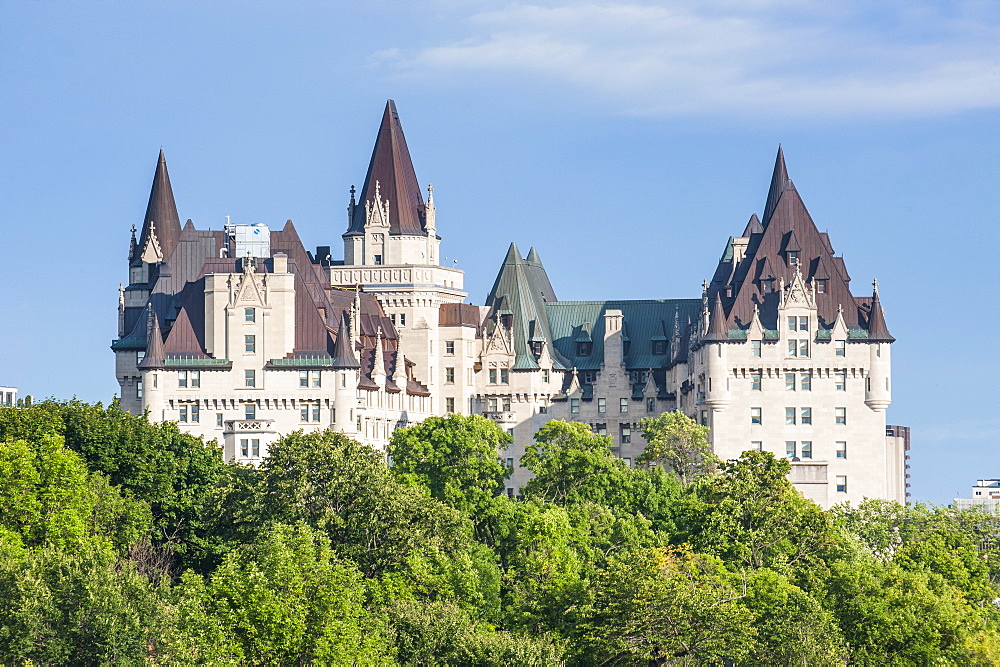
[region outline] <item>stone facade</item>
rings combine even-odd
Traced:
[[[276,437],[295,430],[333,428],[381,449],[396,428],[446,413],[485,414],[513,436],[513,446],[500,454],[515,470],[506,492],[514,495],[529,476],[516,465],[538,429],[551,418],[584,422],[611,439],[614,453],[632,464],[645,447],[639,428],[641,418],[679,409],[710,428],[713,449],[724,460],[758,448],[792,460],[792,483],[821,506],[873,497],[905,501],[908,439],[886,425],[885,411],[891,401],[891,343],[876,287],[871,298],[852,296],[844,262],[814,225],[790,180],[780,150],[762,219],[753,216],[740,237],[730,237],[711,281],[704,284],[700,298],[559,302],[536,250],[523,257],[512,243],[484,306],[464,303],[463,271],[441,266],[433,188],[419,188],[394,104],[388,103],[360,198],[352,187],[342,261],[333,257],[327,245],[306,253],[290,221],[280,231],[264,225],[228,225],[222,233],[180,226],[162,152],[141,234],[130,247],[130,284],[119,291],[119,336],[113,343],[124,408],[157,420],[177,421],[186,431],[222,442],[226,458],[259,463]]]

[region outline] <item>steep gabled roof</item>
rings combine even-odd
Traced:
[[[880,303],[877,281],[873,285],[873,295],[871,301],[868,322],[868,340],[876,342],[894,342],[895,338],[891,336],[887,328],[884,317],[884,313]]]
[[[132,266],[142,259],[138,256],[147,245],[154,222],[155,224],[155,242],[158,244],[164,260],[170,257],[180,237],[181,227],[167,169],[164,153],[161,147],[139,240],[129,259]]]
[[[397,111],[393,100],[388,100],[379,130],[365,181],[348,230],[345,235],[363,234],[365,222],[365,203],[375,198],[376,183],[378,183],[381,199],[389,201],[390,235],[426,235],[425,224],[425,208],[419,184],[412,163]]]

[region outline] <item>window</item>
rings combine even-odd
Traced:
[[[306,404],[302,404],[300,407],[300,422],[309,422],[309,406]]]
[[[200,388],[200,371],[196,370],[189,371],[190,386],[193,388]]]
[[[576,342],[576,356],[590,356],[592,349],[592,342]]]
[[[790,250],[786,252],[789,266],[793,266],[798,265],[800,260],[800,251],[794,250]]]
[[[751,340],[752,352],[752,357],[762,357],[762,340]]]
[[[628,398],[620,398],[620,413],[628,413]]]
[[[223,426],[223,413],[216,413],[216,427],[218,428],[222,428]]]
[[[256,383],[255,380],[256,376],[255,374],[255,370],[245,370],[245,387],[255,387]]]
[[[178,371],[178,388],[186,388],[188,385],[188,371]]]
[[[811,391],[812,387],[812,378],[811,373],[802,373],[800,383],[801,390],[806,391]]]
[[[846,425],[847,421],[846,414],[846,407],[836,407],[835,410],[835,423],[837,424]]]
[[[390,320],[393,325],[396,325],[397,321],[396,318],[396,314],[390,314]]]
[[[251,457],[259,457],[260,455],[259,439],[251,439]]]
[[[812,425],[812,413],[811,408],[801,408],[800,415],[800,423],[804,425]]]
[[[452,367],[445,367],[445,384],[454,384],[455,380],[455,369]]]
[[[594,426],[594,432],[598,435],[603,437],[607,437],[607,427],[605,423],[599,423]]]
[[[597,412],[601,414],[606,413],[607,409],[606,402],[606,398],[597,398]]]
[[[656,408],[656,399],[651,397],[646,399],[646,408],[649,413],[655,412]]]
[[[451,397],[446,397],[445,402],[446,412],[450,414],[455,412],[455,399]]]
[[[786,441],[786,458],[791,459],[796,457],[796,441]]]
[[[382,255],[380,254],[375,254],[374,257],[374,264],[377,265],[382,265]]]
[[[785,391],[794,391],[796,387],[796,377],[794,373],[786,373],[785,376]]]
[[[808,339],[802,339],[800,340],[788,340],[788,357],[809,357],[809,343]]]
[[[793,316],[787,317],[788,327],[788,331],[795,332],[797,329],[797,317]]]
[[[255,316],[255,308],[244,308],[244,319],[245,323],[254,323],[256,319]]]
[[[136,354],[136,365],[137,365],[142,362],[145,356],[145,351],[137,351]]]
[[[445,355],[455,355],[455,341],[445,341]]]
[[[621,444],[626,444],[630,443],[631,439],[631,424],[621,424],[620,427],[620,440]]]
[[[501,399],[502,410],[508,413],[511,409],[511,398],[508,396],[506,396]]]
[[[666,354],[667,350],[667,345],[666,341],[652,341],[652,355],[662,355]]]
[[[700,415],[700,424],[703,426],[708,426],[708,410],[701,410]]]
[[[632,458],[630,457],[623,457],[623,461],[628,468],[632,468]]]
[[[762,441],[752,441],[751,444],[751,448],[749,448],[753,451],[762,451]]]
[[[489,371],[489,384],[497,384],[497,369],[491,368]]]
[[[570,399],[570,414],[578,414],[580,411],[580,400],[575,398]]]
[[[319,422],[321,417],[321,406],[319,402],[312,404],[311,408],[312,414],[312,422]]]
[[[255,335],[245,335],[245,353],[255,353],[256,349],[255,339]]]
[[[581,375],[581,380],[582,384],[592,385],[595,381],[596,375],[595,371],[583,371]]]
[[[751,424],[762,424],[762,409],[759,407],[753,407],[750,409],[751,413]]]
[[[547,414],[548,412],[547,406],[539,406],[538,411],[539,414]]]
[[[299,387],[308,387],[309,381],[309,372],[306,370],[299,370]]]
[[[488,410],[490,412],[497,412],[498,402],[497,397],[493,396],[487,398]]]
[[[841,391],[846,391],[846,386],[847,372],[839,372],[835,374],[835,386],[836,390]]]
[[[796,425],[796,409],[792,407],[793,408],[785,407],[785,425]]]
[[[836,356],[846,356],[846,340],[836,340],[835,343]]]
[[[509,369],[505,368],[500,368],[500,383],[505,385],[509,384]]]
[[[190,406],[190,412],[191,422],[196,423],[200,423],[200,404],[196,403],[191,405]]]
[[[808,316],[798,316],[798,327],[799,331],[809,331],[809,320]]]
[[[550,382],[550,371],[547,369],[542,369],[541,373],[542,381],[546,383]]]
[[[248,403],[244,405],[245,409],[245,420],[256,420],[256,404],[252,403]]]
[[[400,326],[405,326],[406,324],[406,317],[405,313],[400,313],[399,316],[399,322]]]
[[[241,453],[242,457],[249,457],[249,439],[240,439]]]
[[[315,388],[321,387],[321,370],[310,370],[309,373],[310,381],[310,385]]]
[[[187,405],[179,405],[179,417],[178,422],[188,422],[188,409]]]
[[[751,389],[754,391],[762,391],[762,373],[755,373],[751,375]]]
[[[800,448],[800,457],[803,459],[812,458],[812,441],[802,441]]]
[[[143,383],[141,379],[136,379],[136,398],[139,399],[143,398]]]
[[[840,458],[847,459],[847,441],[839,441],[835,443],[835,452],[836,458]]]
[[[847,493],[847,475],[842,476],[836,476],[836,492],[841,493]]]
[[[822,293],[827,293],[828,289],[828,279],[816,279],[816,289],[817,293],[824,294]]]

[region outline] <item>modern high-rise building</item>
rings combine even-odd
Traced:
[[[853,296],[847,269],[826,235],[817,229],[789,177],[780,148],[762,216],[753,215],[740,236],[728,239],[713,278],[694,299],[560,302],[535,248],[524,257],[512,243],[483,307],[466,303],[462,271],[441,265],[433,188],[419,185],[393,101],[385,109],[363,187],[349,196],[343,259],[335,259],[328,244],[307,252],[292,225],[230,224],[220,231],[201,231],[179,219],[162,150],[141,230],[133,233],[129,256],[129,284],[119,291],[119,336],[112,344],[124,408],[221,442],[226,458],[257,463],[275,439],[296,429],[334,429],[381,448],[395,429],[437,414],[485,414],[513,435],[513,445],[499,455],[515,468],[508,491],[513,494],[528,477],[516,464],[539,427],[552,418],[581,421],[612,440],[614,453],[631,464],[644,450],[640,419],[679,409],[710,428],[715,453],[726,460],[750,449],[766,450],[792,461],[791,479],[803,494],[824,506],[869,497],[906,501],[907,442],[887,433],[885,411],[891,400],[890,347],[892,343],[875,284],[870,296]]]

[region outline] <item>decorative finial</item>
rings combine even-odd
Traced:
[[[702,286],[703,292],[707,292],[707,291],[709,284],[707,280],[703,280]]]
[[[131,226],[131,233],[133,237],[135,236],[136,232],[136,227],[133,223]]]
[[[428,203],[429,205],[433,205],[433,201],[434,201],[433,195],[434,189],[432,184],[428,184]]]
[[[877,292],[878,283],[877,279],[873,279],[873,284],[872,282],[873,288],[873,290]]]

